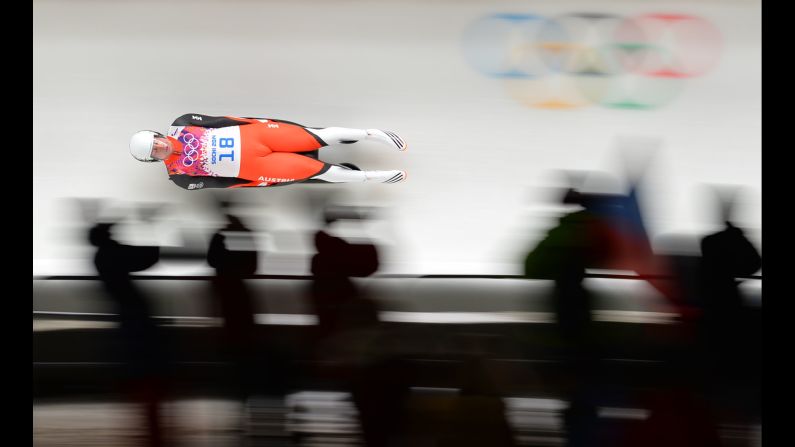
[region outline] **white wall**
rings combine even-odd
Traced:
[[[60,202],[62,198],[103,197],[125,201],[169,201],[190,220],[191,204],[209,191],[189,192],[170,184],[162,167],[136,163],[127,151],[128,137],[138,129],[165,129],[175,117],[189,112],[282,118],[313,126],[380,127],[398,131],[411,145],[407,153],[393,153],[376,146],[344,146],[323,155],[331,162],[350,161],[369,169],[405,169],[410,176],[402,184],[326,186],[341,189],[359,201],[390,206],[392,231],[401,246],[392,252],[392,271],[473,273],[514,272],[516,256],[552,222],[543,188],[556,178],[550,172],[557,169],[605,169],[619,174],[615,139],[625,136],[660,139],[662,146],[648,175],[647,216],[651,232],[702,231],[713,222],[698,186],[704,183],[742,184],[751,187],[738,212],[756,240],[761,240],[761,4],[757,1],[486,2],[420,1],[231,1],[119,2],[34,0],[34,16],[34,141],[34,261],[82,256],[84,252],[64,242],[62,228],[78,218]],[[644,111],[588,107],[572,110],[532,109],[509,97],[501,80],[480,75],[466,60],[462,42],[465,29],[481,16],[502,12],[552,14],[593,11],[626,15],[668,11],[701,16],[715,25],[724,39],[719,63],[704,76],[688,79],[682,93],[666,107]],[[319,188],[308,185],[237,192],[267,209],[270,230],[309,226],[295,209],[306,188]]]

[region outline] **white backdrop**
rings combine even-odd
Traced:
[[[168,201],[187,223],[207,191],[185,191],[168,182],[164,167],[138,163],[127,153],[128,137],[138,129],[166,129],[173,119],[184,113],[274,117],[310,125],[393,129],[409,142],[409,151],[397,154],[377,146],[343,146],[322,151],[331,162],[351,161],[367,169],[405,169],[409,180],[395,185],[297,186],[235,192],[249,202],[263,204],[269,231],[311,227],[297,208],[308,188],[330,187],[347,193],[354,202],[388,205],[392,243],[387,271],[419,273],[517,273],[516,259],[553,221],[546,191],[556,169],[603,169],[620,175],[616,146],[620,136],[658,140],[661,146],[648,177],[644,211],[652,234],[705,231],[714,223],[701,184],[724,183],[750,186],[737,210],[740,222],[751,229],[751,236],[761,242],[761,4],[757,1],[484,2],[424,1],[175,1],[171,2],[34,0],[33,151],[34,224],[33,229],[34,274],[43,273],[52,261],[85,257],[86,249],[64,237],[64,229],[80,219],[61,199],[99,197],[127,202]],[[484,15],[513,12],[548,15],[590,11],[627,15],[654,12],[672,12],[702,16],[718,28],[723,40],[719,63],[705,75],[687,80],[683,92],[668,105],[654,110],[611,109],[597,106],[568,110],[530,108],[509,97],[500,80],[480,74],[467,63],[462,41],[466,28]]]

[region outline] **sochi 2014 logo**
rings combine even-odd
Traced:
[[[470,24],[464,32],[463,43],[465,58],[472,67],[484,75],[501,80],[512,97],[530,107],[553,109],[570,109],[593,105],[626,109],[654,109],[670,103],[681,91],[687,79],[704,75],[718,63],[722,47],[722,37],[716,27],[705,19],[691,15],[654,13],[629,17],[600,13],[571,13],[550,17],[531,14],[495,14],[483,17]]]

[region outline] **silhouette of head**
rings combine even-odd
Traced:
[[[99,247],[107,244],[113,241],[111,234],[111,229],[116,224],[112,223],[97,223],[89,232],[89,242],[93,245]]]

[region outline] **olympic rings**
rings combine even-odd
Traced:
[[[719,62],[723,39],[717,28],[705,19],[691,15],[654,13],[627,17],[602,13],[568,13],[549,18],[533,14],[514,14],[498,13],[479,18],[466,28],[462,39],[465,58],[473,68],[484,75],[502,80],[510,95],[528,106],[555,109],[568,109],[595,104],[611,108],[650,109],[667,104],[681,91],[686,79],[705,74]]]
[[[182,152],[184,157],[183,156],[182,162],[184,166],[188,167],[193,165],[198,159],[201,154],[198,150],[201,146],[200,140],[196,139],[192,133],[185,133],[182,138],[184,145],[189,149]]]

